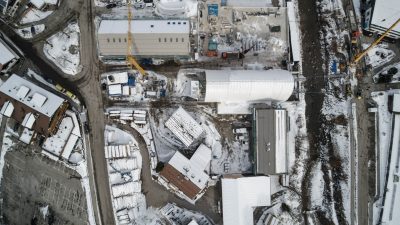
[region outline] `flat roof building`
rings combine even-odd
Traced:
[[[370,31],[375,32],[382,34],[399,19],[400,5],[400,1],[396,0],[376,0],[373,9],[372,7],[372,16],[370,20],[369,29]],[[400,38],[400,24],[398,24],[390,33],[389,31],[388,37],[396,39]],[[367,9],[364,16],[365,20],[369,20],[370,15],[368,15],[371,11]]]
[[[211,158],[211,149],[204,145],[202,143],[198,148],[193,156],[189,159],[177,151],[170,160],[164,167],[160,172],[160,176],[176,189],[177,189],[190,199],[195,200],[200,193],[206,188],[208,183],[209,175],[205,172],[210,162]]]
[[[231,176],[222,178],[222,196],[223,218],[223,224],[236,225],[245,225],[254,224],[253,212],[255,207],[264,206],[271,206],[270,178],[265,176],[249,177],[235,177]]]
[[[272,175],[286,173],[287,171],[287,115],[286,110],[280,109],[253,109],[253,142],[255,162],[255,174]]]
[[[1,38],[0,41],[0,71],[2,71],[8,66],[11,64],[15,63],[19,57],[18,56]]]
[[[147,57],[155,56],[162,57],[188,57],[190,50],[190,39],[189,41],[190,26],[188,20],[133,20],[131,23],[131,28],[133,44],[133,55]],[[111,58],[119,58],[127,56],[128,34],[128,20],[103,20],[100,24],[98,31],[98,45],[100,57]]]
[[[3,115],[8,116],[14,119],[25,127],[46,136],[54,132],[69,104],[65,100],[27,80],[14,74],[0,86],[0,106],[2,109]]]

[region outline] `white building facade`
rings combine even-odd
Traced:
[[[149,57],[187,57],[190,52],[190,42],[189,38],[190,28],[189,20],[133,20],[131,23],[131,27],[133,46],[133,50],[132,54],[136,56]],[[100,24],[98,32],[98,44],[99,54],[101,58],[122,58],[127,55],[128,37],[128,20],[103,20]]]

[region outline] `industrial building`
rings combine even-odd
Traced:
[[[363,28],[372,32],[377,32],[378,34],[382,34],[391,26],[398,20],[398,16],[400,11],[400,1],[396,0],[376,0],[374,4],[366,10],[363,16]],[[400,26],[396,26],[387,36],[388,37],[396,39],[400,38]]]
[[[236,225],[245,225],[254,224],[253,212],[256,207],[265,206],[271,206],[271,191],[270,178],[265,176],[248,177],[234,176],[230,176],[222,178],[222,196],[223,218],[223,224]]]
[[[1,114],[7,117],[10,117],[14,119],[23,126],[28,129],[33,130],[42,135],[47,136],[54,133],[69,104],[65,100],[50,92],[36,85],[29,81],[14,74],[0,86],[0,100]]]
[[[131,28],[133,43],[133,50],[132,55],[146,57],[151,57],[155,56],[160,57],[188,57],[190,50],[190,42],[189,38],[190,28],[189,20],[133,20],[131,23]],[[98,31],[98,44],[99,54],[101,58],[123,58],[127,55],[128,35],[128,20],[103,20],[100,24]]]
[[[288,100],[292,94],[294,87],[294,79],[292,75],[289,71],[281,70],[205,70],[206,80],[205,102],[216,102],[220,103],[225,102],[247,102],[270,101],[275,101],[279,102]]]
[[[209,176],[205,171],[209,165],[211,158],[211,149],[206,146],[201,144],[196,151],[193,156],[189,159],[177,151],[170,160],[163,168],[160,173],[161,178],[163,178],[173,190],[183,194],[191,200],[196,200],[203,190],[207,187]]]
[[[269,175],[282,174],[287,172],[287,114],[286,110],[280,109],[253,109],[253,145],[255,166],[254,168],[256,174]]]

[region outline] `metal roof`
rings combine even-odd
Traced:
[[[189,28],[189,20],[133,20],[131,23],[131,28],[132,33],[189,33],[190,29]],[[100,34],[124,34],[128,32],[128,20],[102,20],[98,32]]]
[[[281,70],[206,70],[206,87],[205,102],[246,102],[269,101],[286,101],[292,94],[294,87],[294,79],[292,75],[289,71]]]
[[[286,173],[287,171],[286,167],[287,139],[286,114],[286,110],[266,109],[256,109],[254,113],[254,122],[253,127],[256,131],[254,139],[256,162],[256,173],[261,174],[270,175],[282,173]]]

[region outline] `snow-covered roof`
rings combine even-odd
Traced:
[[[36,8],[40,9],[46,4],[50,4],[54,5],[57,4],[58,0],[30,0],[30,1]]]
[[[253,0],[249,1],[237,0],[227,0],[226,3],[227,6],[236,7],[272,7],[272,0]]]
[[[197,149],[193,155],[190,159],[190,163],[196,167],[201,169],[204,170],[211,160],[211,149],[206,146],[203,144],[201,144]]]
[[[168,163],[172,166],[182,174],[186,176],[190,181],[198,187],[198,188],[203,189],[206,187],[208,180],[209,176],[204,172],[204,168],[198,167],[198,164],[194,163],[179,152],[177,151],[173,156]]]
[[[393,99],[393,107],[392,111],[395,112],[400,113],[400,94],[394,94]]]
[[[60,156],[72,132],[74,125],[73,126],[73,121],[71,117],[64,117],[60,124],[57,132],[55,135],[48,137],[45,141],[42,146],[43,149],[56,156]]]
[[[133,181],[122,184],[116,184],[112,186],[112,193],[114,198],[120,197],[123,196],[130,195],[135,192],[140,192],[141,187],[141,183],[139,182],[131,182]]]
[[[1,41],[0,43],[0,64],[3,65],[7,63],[16,57],[14,55]]]
[[[63,149],[61,157],[66,160],[68,160],[79,138],[79,137],[75,136],[77,135],[71,134],[68,140]]]
[[[116,84],[114,85],[109,85],[108,88],[109,95],[122,95],[122,85],[120,84]]]
[[[294,87],[294,79],[292,75],[289,71],[281,70],[206,70],[206,87],[205,102],[243,102],[266,101],[286,101],[292,94]]]
[[[29,114],[26,114],[21,125],[27,128],[32,129],[33,125],[36,120],[35,116],[31,113],[27,113]]]
[[[118,84],[124,84],[128,82],[128,73],[126,72],[122,72],[120,73],[115,73],[107,75],[107,85]],[[113,78],[113,82],[112,80],[110,80],[110,77],[111,79]],[[110,76],[111,76],[113,77],[111,78]]]
[[[400,5],[400,1],[396,0],[377,0],[379,1],[375,1],[375,5],[373,11],[371,22],[371,26],[374,25],[387,29],[399,19]],[[398,35],[400,35],[400,24],[399,24],[391,31],[394,32],[398,32],[397,36]]]
[[[27,129],[29,128],[24,128],[24,129],[19,139],[21,141],[26,144],[30,144],[31,140],[33,136],[34,131]]]
[[[133,20],[131,23],[131,29],[132,33],[181,33],[188,34],[190,29],[188,20]],[[128,31],[128,20],[102,20],[98,32],[100,34],[126,34]]]
[[[187,225],[200,225],[195,221],[197,220],[192,219],[190,223]]]
[[[7,117],[11,117],[12,114],[14,110],[14,108],[13,104],[9,101],[7,101],[3,106],[0,112],[0,114],[1,114]]]
[[[179,107],[165,123],[165,126],[170,129],[175,136],[177,136],[180,141],[187,147],[188,147],[197,139],[201,136],[204,132],[203,128],[181,107]]]
[[[72,129],[72,134],[76,135],[77,137],[81,137],[80,126],[79,122],[78,122],[76,114],[72,111],[70,110],[66,110],[66,115],[72,118],[74,126],[73,131]]]
[[[52,117],[59,107],[63,104],[64,100],[56,95],[34,84],[29,81],[18,76],[14,74],[0,86],[0,91],[6,95],[28,106],[34,110],[48,117]],[[38,95],[34,99],[35,93],[39,94],[47,99],[45,101],[40,107],[40,103],[43,98]]]
[[[254,224],[253,217],[253,208],[260,206],[267,206],[271,205],[270,178],[265,176],[259,176],[255,177],[226,178],[222,178],[222,190],[223,212],[223,224],[236,225],[243,225]]]
[[[288,15],[290,32],[291,48],[292,55],[293,57],[293,61],[297,62],[300,61],[301,57],[300,40],[300,34],[298,24],[296,18],[295,12],[294,3],[290,1],[287,2]]]

